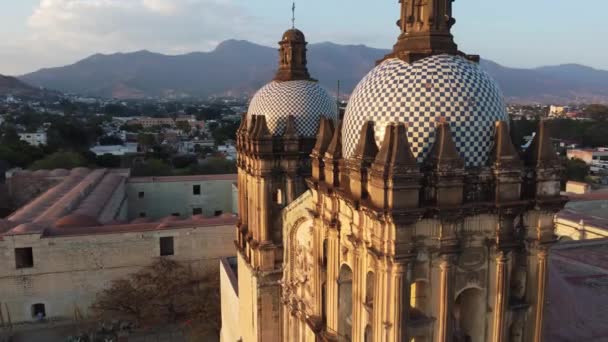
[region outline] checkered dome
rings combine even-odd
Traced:
[[[398,59],[388,59],[371,71],[359,84],[353,92],[344,117],[343,146],[344,155],[350,159],[357,144],[362,126],[368,121],[375,121],[376,142],[380,145],[384,137],[386,125],[392,122],[408,123],[408,138],[414,155],[421,163],[430,150],[435,140],[435,127],[438,119],[443,117],[449,122],[456,146],[469,167],[482,166],[487,160],[492,142],[494,123],[498,120],[507,120],[506,108],[502,94],[495,81],[476,64],[458,56],[446,55],[435,55],[410,64]]]
[[[336,100],[331,97],[326,90],[317,83],[312,81],[299,80],[282,82],[274,81],[260,89],[251,100],[248,111],[248,119],[255,115],[265,115],[269,131],[276,136],[283,134],[288,116],[294,115],[296,131],[303,137],[312,137],[316,135],[321,117],[337,120],[337,107]]]

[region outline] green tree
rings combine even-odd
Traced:
[[[120,127],[120,129],[125,131],[127,132],[136,133],[140,132],[144,130],[144,127],[140,124],[125,124]]]
[[[127,107],[120,104],[108,104],[103,108],[103,112],[111,116],[124,116],[128,113],[128,109]]]
[[[156,139],[155,135],[147,133],[140,133],[137,138],[137,143],[141,146],[143,151],[147,151],[153,147],[156,143]]]
[[[181,169],[186,168],[192,165],[197,163],[197,159],[196,156],[188,155],[184,155],[180,156],[177,156],[172,159],[172,163],[175,168]]]
[[[18,144],[22,141],[21,140],[19,136],[15,127],[8,125],[4,125],[3,128],[1,138],[0,140],[2,145],[14,145]]]
[[[172,168],[166,163],[162,160],[156,159],[150,159],[142,163],[138,163],[133,166],[131,170],[131,175],[135,177],[157,177],[168,176],[172,175]]]
[[[105,155],[97,156],[96,159],[96,164],[101,167],[106,168],[116,168],[121,167],[122,162],[122,158],[120,156],[116,156],[111,154],[103,154]]]
[[[211,174],[232,174],[237,172],[236,163],[232,161],[221,158],[213,157],[214,158],[209,158],[200,164],[191,166],[190,170],[190,174],[198,174],[202,175]]]
[[[239,122],[229,123],[224,123],[220,126],[212,130],[210,129],[214,140],[217,145],[222,145],[228,140],[236,140],[236,132],[240,124]]]
[[[63,121],[57,121],[53,123],[47,132],[48,138],[48,144],[55,150],[68,150],[79,151],[88,150],[90,146],[97,142],[98,138],[102,133],[101,129],[96,121],[83,122],[75,119]]]
[[[188,134],[191,132],[192,128],[189,122],[185,121],[177,121],[176,124],[176,128],[181,130],[187,134]]]
[[[80,154],[75,152],[56,152],[50,155],[49,155],[42,159],[34,162],[30,167],[31,170],[49,170],[61,168],[64,169],[69,169],[86,166],[86,161],[84,157]]]
[[[591,147],[601,147],[608,146],[608,122],[596,122],[588,127],[584,132],[582,139],[584,146]]]
[[[608,119],[608,106],[603,105],[599,104],[591,104],[585,109],[584,114],[588,117],[593,119],[597,121],[607,121]]]
[[[573,181],[585,181],[587,176],[588,176],[590,171],[590,167],[582,160],[574,158],[576,159],[570,159],[566,161],[566,169],[565,173],[566,181],[572,180]]]

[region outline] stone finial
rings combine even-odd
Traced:
[[[419,194],[421,174],[418,167],[417,162],[411,151],[411,147],[407,138],[407,130],[405,125],[393,123],[387,126],[385,132],[385,136],[378,153],[371,167],[370,200],[374,207],[386,209],[406,209],[417,208],[419,203]]]
[[[550,136],[549,127],[549,122],[541,119],[538,130],[530,147],[525,151],[524,158],[525,164],[527,168],[526,177],[526,189],[525,193],[526,197],[531,197],[537,199],[556,198],[560,198],[562,165],[553,147]]]
[[[495,125],[494,144],[491,153],[491,161],[494,165],[494,167],[502,169],[507,168],[519,168],[523,166],[523,164],[518,152],[515,147],[510,137],[508,125],[505,121],[497,121]]]
[[[497,121],[495,125],[494,144],[492,149],[490,158],[494,176],[494,201],[498,204],[506,203],[520,200],[521,198],[523,163],[518,153],[511,140],[507,123],[504,121]]]
[[[252,115],[246,132],[247,134],[247,135],[251,136],[253,133],[256,127],[257,117],[259,116],[255,115]]]
[[[317,134],[316,143],[312,151],[312,157],[318,157],[322,158],[327,150],[328,147],[333,137],[334,129],[333,121],[326,118],[322,118],[320,122],[319,129]]]
[[[339,122],[335,130],[331,141],[325,153],[324,158],[324,166],[325,180],[330,186],[335,187],[340,186],[340,175],[341,173],[340,168],[340,164],[343,159],[342,148],[342,122]]]
[[[405,124],[390,124],[386,129],[385,136],[372,167],[378,171],[383,170],[386,175],[399,172],[408,171],[413,167],[417,167],[417,162],[411,151],[411,147],[407,138],[407,130]]]
[[[242,114],[242,115],[240,124],[237,130],[236,135],[237,148],[242,149],[244,144],[244,136],[246,135],[247,131],[247,113]]]
[[[444,121],[438,123],[436,130],[435,142],[426,161],[438,169],[446,170],[446,171],[464,168],[464,160],[460,155],[452,137],[451,129],[448,122],[444,120]]]
[[[255,121],[255,125],[254,130],[252,133],[252,138],[255,139],[267,139],[271,137],[271,134],[268,128],[266,120],[266,116],[261,115],[256,116],[259,117]]]
[[[247,113],[243,113],[241,117],[241,121],[239,126],[237,130],[237,135],[245,133],[247,130]]]
[[[334,128],[332,120],[325,118],[321,118],[320,124],[315,145],[311,153],[312,163],[312,178],[317,181],[320,181],[324,179],[324,165],[323,158],[333,138]]]
[[[284,134],[283,133],[284,138],[297,139],[299,135],[296,128],[295,123],[295,119],[293,115],[289,115],[287,118]]]
[[[539,168],[550,168],[559,165],[559,159],[554,149],[551,141],[549,123],[548,121],[544,119],[540,121],[538,130],[534,138],[532,143],[525,152],[524,159],[527,166]]]
[[[369,165],[374,161],[379,151],[378,147],[376,143],[375,138],[374,121],[367,121],[363,126],[361,130],[360,138],[354,151],[352,158],[359,161],[366,163]]]
[[[425,162],[426,175],[425,200],[440,207],[452,207],[461,205],[464,200],[464,187],[465,165],[464,160],[460,155],[453,140],[449,124],[448,122],[442,121],[437,126],[434,145]]]
[[[300,137],[296,129],[295,124],[295,119],[293,115],[287,117],[286,124],[283,136],[282,135],[283,141],[283,151],[290,153],[298,153],[301,147],[299,139]]]
[[[344,177],[349,179],[343,182],[343,185],[348,184],[348,189],[352,197],[356,200],[367,198],[368,191],[367,189],[369,177],[369,169],[376,158],[379,150],[375,140],[374,121],[366,121],[361,130],[360,137],[352,157],[346,161],[346,166],[348,170]]]

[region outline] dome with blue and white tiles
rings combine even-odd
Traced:
[[[410,64],[398,59],[388,59],[376,67],[361,81],[352,94],[344,117],[343,134],[343,150],[345,157],[351,158],[357,144],[362,126],[369,120],[375,123],[376,142],[380,145],[384,137],[385,127],[392,122],[399,122],[408,124],[408,138],[414,155],[421,163],[433,146],[436,124],[440,118],[444,118],[449,122],[456,146],[469,167],[483,166],[486,162],[491,148],[494,127],[494,123],[499,120],[507,121],[508,117],[502,93],[494,80],[475,63],[459,56],[443,54],[431,56]]]
[[[249,124],[251,122],[250,118],[254,115],[261,115],[265,116],[269,131],[276,136],[283,135],[287,120],[291,114],[295,120],[295,127],[299,135],[303,137],[315,137],[322,117],[337,120],[338,113],[336,100],[330,96],[328,92],[315,81],[303,80],[295,80],[293,81],[273,81],[263,87],[255,94],[250,103],[247,115]]]

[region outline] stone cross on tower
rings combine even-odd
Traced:
[[[401,7],[398,25],[401,29],[401,33],[392,53],[386,56],[385,59],[392,58],[399,58],[409,63],[432,55],[441,54],[465,55],[459,51],[451,33],[451,28],[456,22],[452,15],[452,4],[454,0],[400,0]],[[478,61],[478,56],[467,56],[471,60]]]

